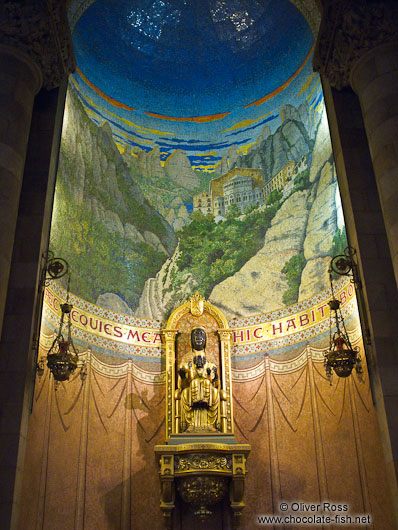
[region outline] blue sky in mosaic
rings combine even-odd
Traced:
[[[99,124],[106,120],[111,126],[118,146],[149,151],[158,145],[163,161],[176,149],[184,149],[194,167],[211,169],[233,144],[243,153],[254,142],[267,124],[273,130],[281,124],[280,109],[286,103],[297,105],[307,100],[309,107],[316,106],[320,91],[318,77],[311,74],[313,36],[302,14],[287,0],[135,0],[96,0],[82,15],[74,28],[73,38],[78,68],[72,79],[72,84],[93,120]]]

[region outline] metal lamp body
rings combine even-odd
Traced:
[[[61,317],[59,330],[52,346],[47,354],[47,365],[55,380],[59,382],[63,381],[67,381],[77,368],[78,362],[79,359],[73,343],[71,335],[71,323],[70,314],[73,307],[68,301],[61,305],[62,316]],[[67,315],[67,324],[68,332],[67,339],[64,338],[62,331],[64,324],[65,315]]]
[[[334,297],[332,277],[330,273],[330,278],[332,298],[328,303],[330,310],[330,343],[329,350],[324,353],[325,357],[324,363],[327,377],[331,381],[333,370],[338,377],[345,378],[350,376],[354,367],[359,375],[362,373],[361,362],[358,349],[354,349],[351,345],[349,337],[345,325],[343,316],[341,312],[341,302]],[[331,263],[331,270],[333,270],[333,263],[336,262],[335,267],[345,270],[343,266],[347,265],[342,256],[336,256]],[[333,319],[336,330],[334,334],[332,334]]]
[[[333,339],[333,347],[329,351],[325,353],[325,364],[328,375],[331,375],[331,370],[333,369],[337,376],[344,378],[350,376],[354,367],[357,363],[358,352],[348,346],[343,336],[338,336]]]
[[[56,381],[67,381],[77,368],[78,362],[78,357],[76,354],[69,351],[70,342],[64,341],[58,341],[58,351],[55,353],[49,353],[47,357],[47,365]]]

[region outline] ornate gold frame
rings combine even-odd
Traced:
[[[220,310],[202,297],[196,292],[188,301],[184,303],[172,312],[167,322],[167,327],[161,332],[165,338],[166,354],[166,440],[168,441],[171,435],[179,434],[178,422],[176,416],[176,405],[174,397],[174,392],[176,388],[176,373],[175,369],[176,357],[176,339],[178,332],[177,326],[182,317],[188,313],[197,316],[207,313],[215,319],[219,327],[218,332],[220,339],[221,365],[221,386],[226,395],[225,404],[225,412],[222,416],[222,424],[221,433],[217,433],[217,437],[223,434],[234,435],[232,391],[231,358],[232,332],[228,327],[228,323],[225,317]]]

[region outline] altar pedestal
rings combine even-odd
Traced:
[[[182,443],[174,445],[155,445],[155,454],[159,460],[160,468],[161,496],[160,505],[164,516],[167,530],[172,530],[172,512],[175,506],[176,491],[184,503],[193,506],[194,514],[203,521],[211,515],[211,507],[229,495],[230,505],[233,517],[233,529],[238,528],[241,513],[244,506],[243,496],[246,471],[246,461],[251,448],[249,444],[227,443],[218,443],[201,441],[197,443]]]

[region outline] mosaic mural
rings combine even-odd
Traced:
[[[225,313],[231,333],[234,421],[236,440],[251,444],[241,529],[253,529],[260,514],[276,513],[279,499],[312,503],[328,499],[348,504],[350,514],[371,514],[373,528],[391,528],[392,515],[375,412],[373,407],[354,285],[346,276],[335,281],[334,288],[353,347],[361,353],[363,373],[344,378],[325,376],[324,353],[329,346],[330,320],[329,258],[342,252],[347,243],[320,80],[311,67],[316,17],[311,17],[310,2],[277,0],[71,0],[69,12],[78,67],[69,83],[60,152],[50,246],[54,253],[67,259],[71,268],[70,318],[80,366],[68,382],[55,383],[44,361],[60,321],[62,304],[67,296],[66,283],[51,281],[44,294],[43,317],[38,354],[44,370],[38,370],[27,442],[23,497],[27,500],[21,524],[26,529],[32,520],[44,528],[147,528],[149,512],[153,530],[165,528],[159,505],[158,463],[153,448],[165,440],[165,350],[163,329],[172,310],[197,290]],[[204,528],[178,501],[174,528]],[[229,528],[225,510],[216,507],[205,528]],[[183,356],[190,348],[188,325],[177,338]],[[294,5],[309,7],[307,15]],[[61,483],[64,502],[58,502]]]
[[[327,270],[331,257],[347,246],[320,80],[310,67],[314,38],[300,11],[288,0],[278,2],[246,0],[200,2],[181,0],[140,0],[136,2],[97,0],[75,17],[73,36],[78,69],[70,79],[63,129],[50,248],[70,261],[72,272],[71,292],[91,303],[107,309],[142,318],[163,320],[174,307],[197,290],[233,319],[282,308],[310,298],[329,287]]]

